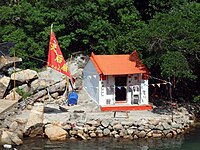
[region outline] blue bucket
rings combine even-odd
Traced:
[[[77,103],[78,98],[78,94],[75,92],[71,92],[68,97],[68,105],[76,105]]]

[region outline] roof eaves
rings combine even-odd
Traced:
[[[96,69],[98,73],[98,74],[102,74],[103,73],[98,65],[97,61],[96,63],[96,58],[94,53],[92,51],[91,57],[90,58]]]

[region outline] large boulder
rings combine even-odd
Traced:
[[[59,126],[53,125],[47,125],[45,129],[45,133],[50,140],[65,140],[68,134],[67,131],[64,130],[64,129]]]
[[[40,135],[44,133],[41,132],[43,128],[43,123],[44,107],[44,103],[35,102],[33,107],[31,111],[30,112],[27,123],[26,123],[24,131],[24,134],[32,137],[40,134]]]
[[[4,95],[9,85],[10,81],[10,77],[3,76],[5,77],[0,78],[0,99],[3,98]]]
[[[12,74],[11,77],[12,80],[15,80],[20,82],[23,83],[30,81],[30,80],[38,78],[38,75],[36,71],[28,69],[24,70],[23,70]]]
[[[43,79],[49,81],[55,82],[59,82],[63,80],[65,77],[66,79],[66,76],[60,72],[55,70],[48,67],[47,70],[40,72],[38,74],[39,79]]]
[[[34,80],[31,84],[31,90],[33,93],[39,90],[41,90],[47,88],[47,87],[52,85],[56,83],[56,82],[52,80],[42,79],[39,78],[39,79]]]
[[[16,57],[2,56],[0,56],[0,71],[5,71],[12,66],[14,66],[14,62],[17,64],[23,61],[21,60],[23,59]]]
[[[66,80],[63,80],[59,82],[55,83],[56,82],[51,82],[49,79],[49,81],[42,79],[37,79],[31,83],[31,93],[34,93],[39,90],[45,89],[45,92],[47,87],[47,92],[48,90],[49,94],[57,92],[64,92],[66,88]],[[38,91],[37,94],[39,93]]]

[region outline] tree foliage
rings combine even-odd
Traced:
[[[164,14],[158,14],[151,20],[149,22],[144,28],[137,33],[137,37],[139,40],[138,47],[141,49],[146,49],[145,55],[146,59],[146,64],[150,67],[158,66],[162,67],[161,72],[164,76],[170,76],[169,71],[163,71],[165,67],[172,71],[174,66],[169,63],[174,63],[183,65],[185,66],[179,67],[175,70],[179,69],[182,70],[182,75],[177,75],[179,77],[187,77],[182,68],[187,68],[188,72],[187,78],[194,77],[190,74],[193,72],[197,73],[196,70],[198,66],[197,65],[199,62],[200,44],[199,46],[200,36],[200,24],[199,20],[200,16],[200,4],[196,3],[186,3],[178,8],[174,8],[170,13]],[[167,65],[167,61],[171,61],[169,62],[167,67]],[[169,60],[173,58],[173,60]]]
[[[48,47],[51,23],[53,28],[65,58],[68,56],[69,52],[78,51],[84,51],[91,50],[98,54],[109,54],[130,53],[135,49],[137,49],[145,64],[149,67],[151,72],[163,78],[173,77],[177,79],[179,85],[184,85],[193,89],[189,84],[198,85],[200,75],[199,70],[200,54],[200,4],[195,0],[179,0],[175,1],[171,0],[151,0],[147,1],[143,0],[80,0],[58,0],[54,1],[50,0],[4,0],[0,2],[0,43],[5,42],[12,42],[16,45],[12,48],[11,55],[15,50],[17,57],[22,57],[23,61],[22,67],[27,68],[39,68],[46,65]],[[193,93],[198,93],[199,89],[195,89]],[[42,62],[35,59],[36,57],[44,61]]]
[[[199,65],[200,61],[199,56],[200,58],[200,20],[199,22],[200,14],[200,4],[195,2],[188,2],[173,8],[167,13],[159,13],[152,18],[145,27],[138,31],[136,35],[138,43],[138,49],[144,49],[143,56],[144,60],[147,65],[152,70],[153,74],[157,74],[166,79],[169,77],[174,79],[175,77],[177,83],[182,91],[183,92],[182,86],[188,91],[194,91],[191,93],[196,93],[196,91],[199,91],[199,87],[198,87],[200,74],[198,70],[200,69]]]

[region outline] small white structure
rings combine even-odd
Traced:
[[[101,107],[101,111],[118,110],[151,110],[152,108],[148,101],[148,71],[144,65],[141,62],[136,51],[129,55],[96,55],[92,53],[89,61],[83,70],[84,86],[85,89],[93,100],[97,102]]]

